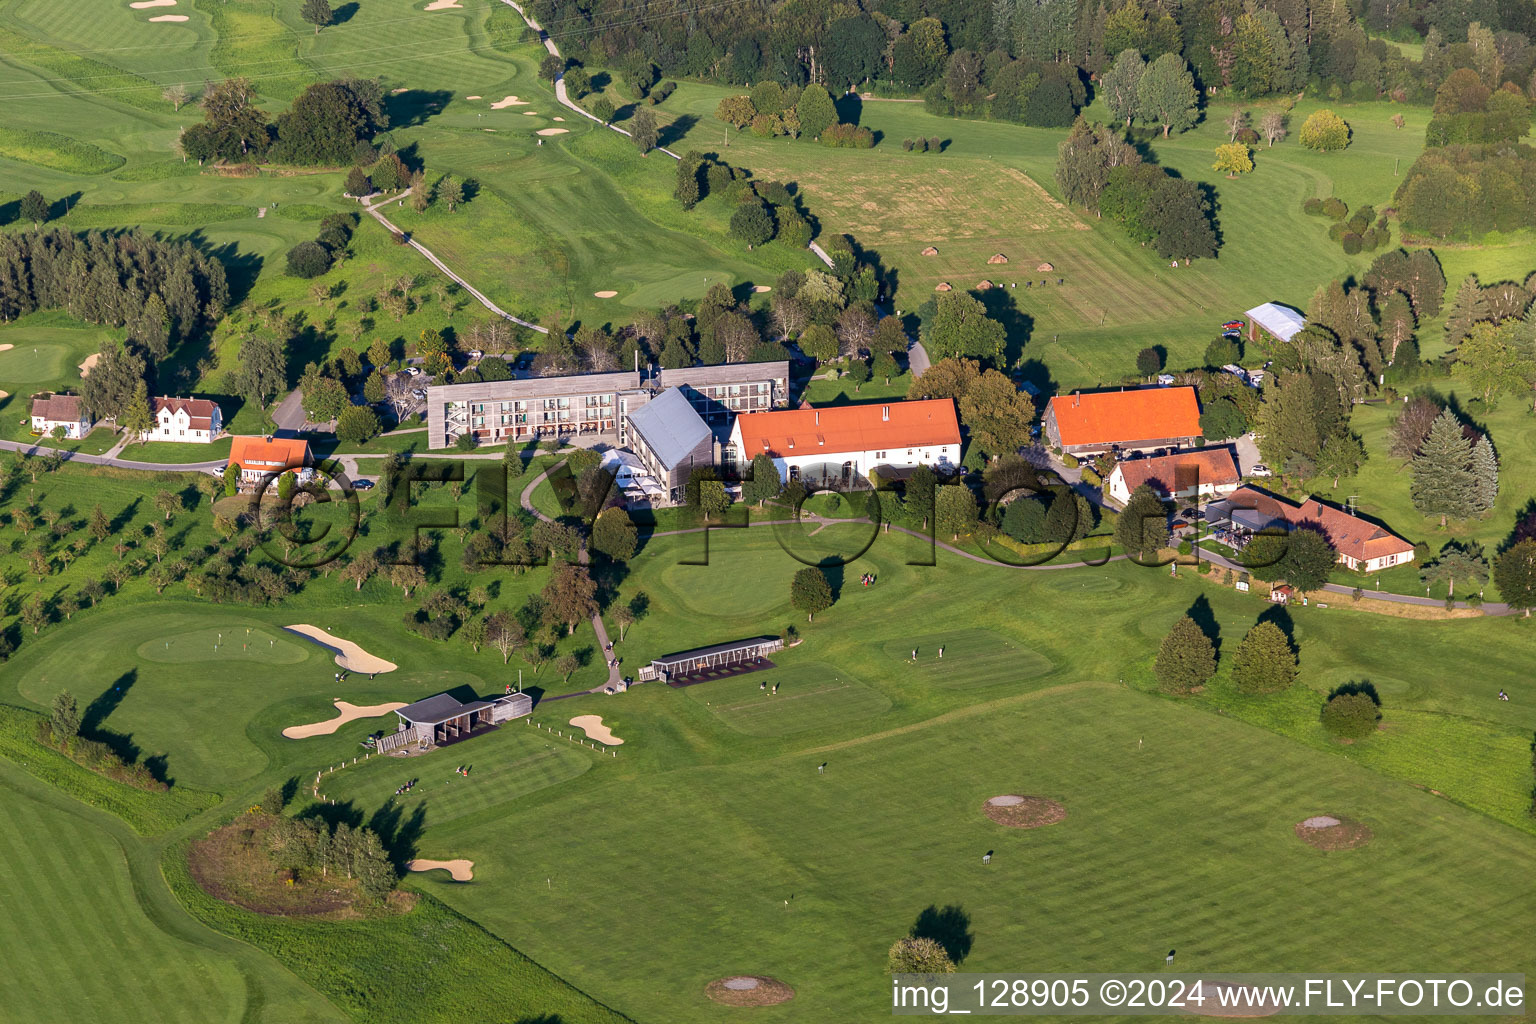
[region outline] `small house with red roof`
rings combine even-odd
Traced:
[[[901,471],[923,465],[952,470],[960,461],[961,431],[952,399],[931,399],[875,404],[796,409],[742,414],[734,420],[728,454],[742,474],[758,454],[770,455],[782,480],[799,479],[847,483],[881,466]]]
[[[56,429],[62,428],[63,437],[71,439],[85,438],[95,426],[94,418],[84,404],[81,396],[70,394],[43,393],[32,397],[30,410],[32,434],[39,436],[51,436]]]
[[[307,440],[266,436],[235,436],[232,441],[229,463],[240,467],[240,480],[242,484],[258,484],[268,476],[292,470],[303,476],[311,456]]]
[[[1200,412],[1195,388],[1187,387],[1159,387],[1095,393],[1076,393],[1051,399],[1043,420],[1044,433],[1051,444],[1069,454],[1099,453],[1115,448],[1123,450],[1194,447],[1201,437]]]
[[[1129,501],[1130,494],[1143,484],[1147,484],[1163,499],[1190,499],[1199,500],[1219,497],[1232,493],[1240,486],[1241,478],[1230,450],[1224,446],[1179,452],[1159,458],[1137,459],[1119,462],[1104,480],[1104,496],[1123,505]]]

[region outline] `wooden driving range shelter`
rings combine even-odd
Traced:
[[[756,637],[662,656],[641,668],[637,674],[640,681],[660,680],[675,688],[774,667],[767,655],[783,649],[783,640],[778,637]]]
[[[377,748],[380,753],[415,744],[420,747],[447,745],[494,728],[502,722],[529,714],[532,709],[532,697],[522,693],[511,694],[490,699],[462,702],[448,693],[443,693],[416,702],[396,710],[399,723],[397,732],[380,738]]]

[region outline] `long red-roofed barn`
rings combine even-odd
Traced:
[[[1123,450],[1193,447],[1201,437],[1199,406],[1195,388],[1187,387],[1163,387],[1059,396],[1051,399],[1044,417],[1044,432],[1051,444],[1070,454],[1101,452],[1117,447]]]
[[[1350,568],[1370,572],[1413,561],[1415,556],[1413,545],[1379,525],[1309,497],[1299,506],[1254,488],[1245,487],[1232,492],[1226,499],[1208,505],[1206,517],[1213,526],[1229,520],[1240,532],[1250,534],[1269,528],[1315,528],[1324,533],[1338,554],[1338,561]]]
[[[934,399],[873,404],[799,409],[743,414],[733,424],[729,453],[743,474],[757,454],[769,454],[782,480],[797,479],[849,482],[881,466],[901,471],[923,465],[953,469],[960,461],[960,427],[952,399]]]

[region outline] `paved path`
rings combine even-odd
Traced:
[[[591,619],[601,655],[609,665],[608,683],[604,685],[616,687],[622,681],[622,674],[611,656],[609,639],[600,612],[593,614]],[[547,478],[549,473],[566,464],[564,460],[554,464],[536,476],[522,491],[519,499],[522,507],[540,520],[547,522],[554,522],[551,518],[538,510],[532,503],[532,495],[537,486]],[[590,556],[584,539],[578,550],[578,564],[585,566],[589,564]],[[606,688],[600,687],[586,692],[598,692]]]
[[[33,442],[0,441],[0,450],[13,451],[28,455],[42,456],[58,451],[67,462],[153,472],[198,472],[221,471],[227,463],[227,458],[204,462],[190,463],[158,463],[133,461],[112,456],[110,452],[104,455],[91,455],[64,449],[56,449]]]
[[[1367,598],[1397,604],[1414,605],[1424,607],[1445,608],[1445,601],[1431,598],[1362,589]],[[1214,565],[1238,572],[1246,572],[1247,568],[1201,546],[1200,553],[1202,560],[1209,561]],[[1505,616],[1520,613],[1501,602],[1485,602],[1475,607],[1486,615],[1493,616]],[[1323,584],[1322,591],[1352,597],[1355,588],[1339,584]],[[1474,607],[1463,601],[1458,601],[1454,605],[1458,610]]]
[[[507,320],[542,334],[549,334],[548,328],[526,321],[503,310],[467,281],[452,270],[428,249],[387,219],[379,208],[393,201],[401,200],[412,192],[410,188],[401,193],[372,203],[362,200],[363,209],[372,217],[393,234],[403,237],[407,244],[419,252],[443,273],[455,282],[487,309]]]
[[[303,408],[301,391],[295,387],[277,405],[270,414],[277,430],[296,434],[301,431],[307,421]]]

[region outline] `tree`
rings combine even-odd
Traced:
[[[1029,444],[1029,431],[1035,412],[1032,401],[1021,392],[1012,380],[1001,372],[989,369],[981,374],[958,400],[959,416],[969,435],[970,443],[989,455],[998,456],[1017,451]]]
[[[580,100],[590,91],[591,79],[587,71],[580,66],[570,68],[563,74],[568,96],[571,100]]]
[[[1300,593],[1311,593],[1320,589],[1328,580],[1337,561],[1337,553],[1324,534],[1316,530],[1302,528],[1292,531],[1285,540],[1285,552],[1280,564],[1285,581]]]
[[[634,555],[638,545],[637,529],[628,512],[622,507],[614,506],[601,511],[594,521],[591,538],[591,547],[616,561],[626,561]]]
[[[303,20],[313,25],[315,34],[319,34],[321,28],[331,24],[334,16],[328,0],[303,0],[300,13]]]
[[[449,212],[454,212],[457,206],[465,201],[465,191],[463,183],[450,175],[446,175],[435,184],[434,197],[447,205]]]
[[[1225,172],[1229,178],[1234,178],[1238,175],[1252,171],[1254,166],[1250,151],[1246,144],[1238,143],[1230,143],[1217,146],[1215,150],[1216,159],[1212,169]]]
[[[1272,111],[1264,115],[1260,122],[1260,133],[1265,139],[1269,147],[1273,146],[1276,141],[1282,141],[1286,136],[1288,132],[1286,115],[1279,111]]]
[[[1361,690],[1346,690],[1331,695],[1323,706],[1321,713],[1322,726],[1331,734],[1350,739],[1363,739],[1374,732],[1381,717],[1379,706],[1372,693]]]
[[[1469,274],[1458,288],[1445,322],[1446,342],[1449,347],[1456,348],[1470,334],[1475,325],[1491,318],[1487,294],[1480,284],[1475,274]]]
[[[1097,210],[1111,171],[1118,167],[1142,163],[1140,155],[1117,131],[1098,124],[1090,125],[1080,116],[1073,124],[1068,136],[1059,146],[1055,177],[1068,202],[1080,204],[1092,210]]]
[[[973,531],[978,524],[978,512],[975,498],[970,489],[962,484],[951,484],[937,488],[934,513],[937,529],[941,532],[950,534],[953,539]]]
[[[284,346],[274,338],[259,335],[247,338],[240,348],[238,365],[235,375],[236,384],[242,394],[264,410],[273,398],[287,388]]]
[[[512,614],[503,611],[492,614],[486,621],[487,641],[502,654],[504,665],[508,662],[513,651],[523,646],[526,641],[526,635],[523,627]]]
[[[656,119],[654,115],[649,109],[641,108],[634,113],[630,120],[629,129],[632,140],[643,156],[657,145],[658,135]]]
[[[1488,435],[1484,433],[1473,446],[1471,469],[1473,474],[1475,487],[1475,507],[1479,515],[1484,515],[1493,510],[1499,492],[1499,463]]]
[[[1315,112],[1308,117],[1301,128],[1299,139],[1304,147],[1318,151],[1337,151],[1346,148],[1350,142],[1351,132],[1349,124],[1331,110],[1324,109]]]
[[[908,936],[897,941],[888,951],[888,969],[890,973],[939,974],[955,973],[956,966],[943,946],[933,938]]]
[[[838,341],[832,328],[822,324],[811,324],[804,329],[797,342],[800,349],[808,357],[820,362],[829,362],[838,356]]]
[[[1215,649],[1211,640],[1187,613],[1178,620],[1161,645],[1154,668],[1161,689],[1170,693],[1189,693],[1206,682],[1214,674],[1216,667]]]
[[[1161,549],[1168,546],[1169,534],[1166,509],[1161,499],[1149,485],[1143,483],[1132,492],[1124,510],[1120,514],[1115,524],[1114,543],[1122,547],[1133,560],[1151,559]]]
[[[550,580],[541,593],[545,605],[554,620],[566,625],[568,633],[574,633],[576,626],[580,621],[590,618],[597,613],[598,607],[595,599],[596,585],[586,568],[578,565],[560,564],[555,567]]]
[[[750,476],[743,483],[744,492],[743,497],[744,501],[762,506],[770,499],[778,496],[782,488],[782,482],[771,455],[760,451],[752,457]]]
[[[590,104],[590,113],[602,123],[606,125],[612,121],[615,113],[615,109],[612,102],[605,96],[599,95]]]
[[[831,607],[834,602],[834,595],[823,569],[816,567],[805,567],[796,572],[791,581],[791,603],[794,608],[807,613],[807,620],[812,621],[816,613]]]
[[[1472,446],[1465,436],[1461,424],[1450,410],[1445,410],[1436,418],[1412,463],[1413,477],[1409,491],[1414,505],[1425,517],[1438,517],[1443,528],[1449,518],[1463,520],[1477,513],[1477,482],[1472,469]]]
[[[748,126],[758,114],[752,99],[744,94],[723,98],[715,109],[715,117],[734,126],[739,130]]]
[[[1133,49],[1127,49],[1118,54],[1112,66],[1102,75],[1098,92],[1103,98],[1111,113],[1118,119],[1123,120],[1125,128],[1129,129],[1140,108],[1139,84],[1146,70],[1146,63],[1140,53]]]
[[[1294,682],[1297,670],[1297,654],[1285,632],[1272,622],[1261,621],[1249,630],[1240,644],[1233,658],[1233,678],[1238,688],[1246,693],[1260,694],[1271,693],[1286,689]]]
[[[934,360],[962,356],[997,359],[1002,356],[1007,335],[1002,324],[990,318],[984,305],[968,293],[953,291],[938,295],[934,314],[924,320],[922,333],[925,347]]]
[[[50,722],[55,739],[61,744],[66,744],[73,740],[78,734],[81,722],[81,718],[77,700],[69,690],[63,690],[56,694],[51,703]]]
[[[1398,458],[1411,459],[1418,455],[1423,443],[1441,412],[1440,406],[1428,397],[1416,396],[1408,401],[1392,424],[1389,434],[1389,454]]]
[[[166,87],[162,93],[162,97],[165,101],[173,103],[173,111],[179,112],[180,107],[188,102],[191,97],[186,85],[177,83]]]
[[[1165,53],[1148,65],[1138,84],[1138,118],[1161,125],[1165,138],[1173,131],[1183,132],[1193,127],[1197,122],[1199,114],[1198,96],[1192,76],[1185,61],[1175,53]]]
[[[774,223],[766,205],[759,201],[754,200],[738,205],[732,214],[730,221],[730,234],[746,244],[749,249],[768,241],[773,237]]]
[[[292,276],[308,279],[322,275],[330,269],[333,255],[325,247],[314,241],[304,241],[291,248],[286,255],[287,273]]]
[[[1234,107],[1227,117],[1224,122],[1230,142],[1236,142],[1240,134],[1250,126],[1250,115],[1246,110],[1240,107]]]
[[[831,96],[821,85],[811,84],[804,89],[796,105],[795,110],[802,132],[813,139],[817,138],[832,125],[838,122],[837,112]]]
[[[703,514],[706,520],[724,514],[732,503],[723,482],[712,479],[699,480],[697,487],[697,506]]]
[[[548,53],[542,59],[539,66],[539,74],[541,78],[550,81],[552,85],[558,80],[565,70],[566,62],[564,58],[554,53]]]
[[[1006,535],[1022,543],[1032,544],[1044,542],[1046,538],[1047,507],[1043,502],[1027,496],[1018,496],[1007,504],[1000,527]]]
[[[371,407],[348,404],[344,407],[337,418],[336,432],[338,439],[354,444],[362,444],[379,434],[382,428],[377,415]]]
[[[1445,545],[1435,560],[1425,563],[1420,569],[1420,580],[1425,583],[1426,593],[1436,583],[1446,584],[1448,599],[1453,599],[1457,579],[1479,587],[1486,583],[1489,577],[1489,568],[1480,548],[1474,545],[1469,547],[1453,542]]]
[[[1157,347],[1145,347],[1138,352],[1136,363],[1139,372],[1144,376],[1150,376],[1160,372],[1164,364],[1164,358],[1162,352]]]
[[[140,380],[134,392],[133,398],[121,414],[120,425],[129,439],[142,441],[147,433],[154,428],[155,423],[150,410],[146,385]]]
[[[50,219],[50,205],[38,190],[30,190],[23,197],[20,203],[19,212],[21,218],[32,222],[35,228]]]
[[[163,522],[168,523],[172,522],[174,516],[184,510],[184,504],[181,496],[178,492],[167,489],[160,489],[156,495],[154,503],[156,508],[163,516]]]

